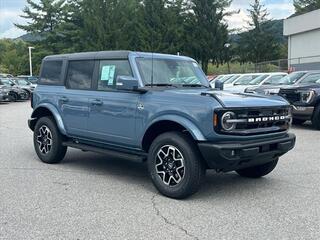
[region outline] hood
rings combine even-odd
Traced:
[[[173,93],[179,95],[195,95],[205,97],[211,97],[215,99],[224,107],[231,108],[235,108],[239,107],[243,108],[248,107],[262,107],[283,106],[288,105],[288,102],[280,96],[263,96],[251,94],[237,93],[232,93],[232,92],[201,88],[195,89],[185,88],[173,89],[175,88],[161,89],[166,93],[170,93],[170,95]],[[199,99],[196,100],[199,101]]]
[[[293,85],[282,87],[280,88],[282,89],[291,90],[289,89],[296,90],[305,90],[316,89],[320,89],[320,84],[301,84],[297,85]]]
[[[248,85],[237,85],[239,86],[234,86],[231,88],[224,89],[227,90],[225,91],[236,93],[244,93],[245,89],[248,88]]]
[[[246,107],[262,107],[283,106],[288,105],[288,102],[281,97],[277,96],[264,96],[249,94],[238,93],[234,93],[223,91],[209,91],[205,93],[212,96],[216,98],[223,106],[228,108],[241,107],[245,108]]]

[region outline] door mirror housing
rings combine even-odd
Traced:
[[[215,89],[223,90],[224,88],[224,83],[222,81],[218,80],[216,80],[215,83]]]
[[[116,80],[116,89],[125,91],[129,91],[146,92],[142,90],[144,89],[139,88],[139,83],[138,79],[134,78],[135,77],[125,76],[118,76]]]

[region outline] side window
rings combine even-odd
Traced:
[[[111,89],[116,87],[116,80],[118,76],[132,76],[132,71],[128,60],[101,60],[100,63],[99,69],[98,86],[98,90],[106,90]]]
[[[94,68],[94,61],[92,60],[82,60],[80,61],[69,61],[68,68],[66,83],[68,88],[73,89],[87,90],[91,88],[92,83],[92,79]]]
[[[62,61],[44,61],[42,67],[42,69],[41,74],[39,82],[41,84],[45,84],[58,85],[62,84],[61,72],[62,70]]]

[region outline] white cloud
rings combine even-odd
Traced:
[[[25,34],[26,32],[22,30],[15,27],[13,27],[5,31],[0,33],[0,39],[3,38],[16,38],[21,36]]]
[[[27,21],[19,16],[20,14],[21,16],[21,11],[19,10],[5,9],[0,9],[0,38],[15,38],[20,36],[24,34],[25,33],[23,30],[19,29],[14,26],[14,23],[24,24]]]
[[[235,29],[242,30],[249,26],[248,25],[247,23],[249,19],[247,9],[251,7],[249,6],[252,1],[242,0],[234,0],[230,7],[227,9],[230,11],[236,11],[240,10],[241,11],[237,14],[233,14],[232,16],[226,17],[226,21],[227,21],[229,25],[229,29]],[[294,7],[291,1],[282,1],[278,3],[276,3],[265,0],[264,2],[265,6],[270,14],[268,18],[275,19],[279,19],[286,18],[292,14],[294,13]]]

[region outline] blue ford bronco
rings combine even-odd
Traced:
[[[123,51],[106,51],[48,56],[43,59],[38,85],[33,94],[31,103],[33,111],[28,123],[34,134],[33,140],[36,153],[44,163],[59,163],[64,157],[68,147],[108,154],[112,156],[147,162],[151,179],[158,191],[171,198],[186,198],[197,191],[201,185],[206,169],[213,169],[219,172],[236,171],[240,176],[256,178],[268,175],[276,166],[279,158],[295,146],[295,135],[288,133],[291,122],[291,108],[286,100],[278,96],[271,97],[229,93],[220,88],[212,89],[204,74],[195,60],[187,57],[159,54]]]

